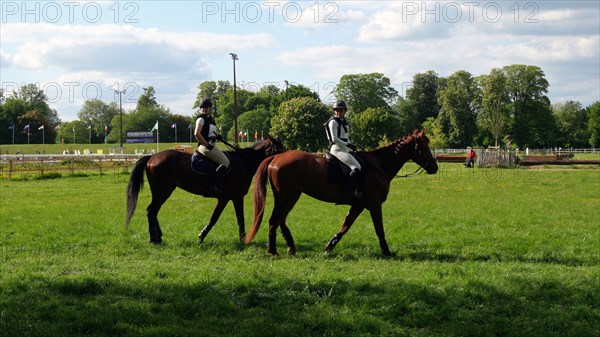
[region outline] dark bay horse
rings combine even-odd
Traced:
[[[150,156],[144,156],[138,160],[131,173],[127,189],[127,207],[126,226],[128,226],[136,207],[139,192],[143,184],[143,173],[146,172],[152,195],[152,200],[147,209],[147,215],[149,227],[150,243],[162,243],[162,234],[157,216],[161,207],[177,187],[194,194],[217,198],[217,203],[214,209],[208,225],[203,228],[199,235],[200,244],[204,241],[206,236],[218,220],[222,212],[230,200],[233,202],[239,230],[240,241],[245,237],[245,229],[243,203],[243,198],[248,192],[253,176],[262,160],[275,154],[283,152],[282,143],[277,139],[269,137],[268,139],[257,143],[250,147],[233,151],[227,151],[231,162],[228,174],[223,177],[223,193],[217,197],[211,187],[214,177],[193,172],[191,168],[191,154],[173,150],[163,151]]]
[[[265,206],[267,176],[270,180],[274,196],[274,208],[269,221],[268,250],[270,254],[276,255],[276,230],[279,226],[287,244],[289,253],[294,254],[296,249],[292,235],[286,223],[286,217],[303,193],[322,201],[350,205],[350,209],[338,233],[334,235],[325,248],[325,252],[330,252],[346,233],[363,210],[369,210],[383,255],[391,256],[384,234],[382,214],[382,205],[387,197],[391,181],[409,159],[415,162],[429,174],[435,174],[439,168],[428,147],[429,141],[424,131],[414,132],[397,140],[386,146],[373,151],[357,153],[367,166],[363,177],[359,178],[359,187],[363,194],[359,199],[349,198],[342,185],[329,183],[326,177],[328,164],[326,158],[301,151],[289,151],[264,160],[257,170],[254,189],[254,224],[243,242],[250,243],[255,236],[261,224]]]

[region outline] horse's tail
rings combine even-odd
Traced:
[[[125,225],[127,228],[133,215],[136,207],[139,192],[143,186],[144,179],[143,175],[147,164],[151,157],[152,156],[144,156],[139,159],[132,170],[126,192],[127,196],[127,212]]]
[[[272,156],[262,161],[255,175],[254,194],[254,219],[253,224],[249,232],[244,239],[244,244],[249,244],[253,239],[257,233],[260,227],[264,213],[266,197],[266,186],[268,175],[268,168],[275,156]]]

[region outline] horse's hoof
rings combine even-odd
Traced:
[[[160,239],[152,239],[151,238],[150,243],[155,244],[161,244],[163,242],[162,239],[158,238]]]
[[[295,255],[296,253],[296,249],[294,248],[288,248],[288,254],[291,255]]]

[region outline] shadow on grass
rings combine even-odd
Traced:
[[[215,281],[184,284],[158,276],[144,284],[133,284],[110,278],[90,278],[58,277],[51,279],[12,280],[2,291],[0,324],[6,336],[394,336],[412,335],[433,336],[593,336],[600,330],[599,295],[592,285],[563,283],[555,280],[534,281],[527,279],[512,278],[502,287],[471,280],[465,284],[447,283],[421,284],[392,280],[381,283],[335,279],[316,281],[280,278],[277,282],[265,274],[250,282],[233,285]]]
[[[327,254],[330,257],[345,260],[353,260],[365,258],[384,259],[388,259],[400,261],[431,262],[446,262],[450,263],[465,262],[514,262],[540,264],[550,264],[574,267],[587,266],[596,266],[600,264],[600,260],[596,257],[592,258],[586,255],[581,257],[575,256],[568,257],[557,255],[552,252],[544,253],[537,256],[527,256],[516,254],[509,254],[505,252],[500,253],[476,254],[467,254],[439,251],[435,247],[423,246],[410,247],[402,249],[398,251],[392,251],[393,256],[387,258],[381,254],[379,247],[376,243],[372,245],[345,242],[338,245],[332,252]],[[321,244],[313,243],[301,243],[296,243],[297,254],[311,259],[314,255],[324,254],[324,248],[326,243]],[[287,255],[287,248],[284,244],[278,243],[278,252],[282,255]],[[259,241],[250,244],[250,246],[263,247],[266,251],[266,243]],[[240,244],[236,249],[243,250],[245,246]]]

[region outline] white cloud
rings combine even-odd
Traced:
[[[97,69],[102,69],[107,72],[142,72],[159,73],[183,71],[198,71],[198,68],[204,68],[202,59],[208,56],[224,53],[233,46],[240,51],[268,47],[272,42],[272,37],[267,33],[249,34],[220,34],[200,32],[174,32],[162,31],[155,28],[139,28],[127,25],[123,26],[113,25],[99,25],[93,26],[73,25],[31,24],[4,24],[0,37],[3,41],[10,42],[27,41],[16,47],[12,58],[14,66],[26,69],[42,69],[50,67],[73,71],[87,71]]]
[[[122,85],[128,83],[131,89],[125,97],[124,108],[133,107],[143,88],[152,85],[156,88],[158,102],[170,107],[174,113],[189,114],[196,95],[182,92],[194,87],[204,80],[212,79],[211,59],[220,58],[233,48],[239,52],[249,51],[258,48],[268,48],[274,39],[268,33],[244,34],[222,34],[202,32],[174,32],[151,28],[141,28],[128,25],[69,25],[10,23],[3,24],[0,37],[3,43],[14,45],[10,53],[2,49],[1,53],[2,69],[21,70],[35,75],[36,82],[50,90],[51,106],[66,120],[76,119],[76,110],[72,107],[81,106],[85,99],[99,98],[109,102],[115,99],[109,87],[115,84]],[[23,78],[3,75],[3,83],[23,82]],[[98,89],[103,92],[97,97]]]
[[[0,49],[0,67],[3,68],[8,68],[12,66],[12,56],[11,54],[6,52],[1,48]]]
[[[496,35],[512,34],[516,36],[527,35],[569,35],[583,33],[591,34],[598,31],[598,14],[589,8],[557,8],[557,5],[549,2],[530,2],[525,4],[510,2],[425,2],[402,1],[390,3],[369,15],[367,21],[360,28],[357,39],[362,42],[395,41],[404,41],[418,39],[445,39],[457,32],[483,34],[489,39]]]

